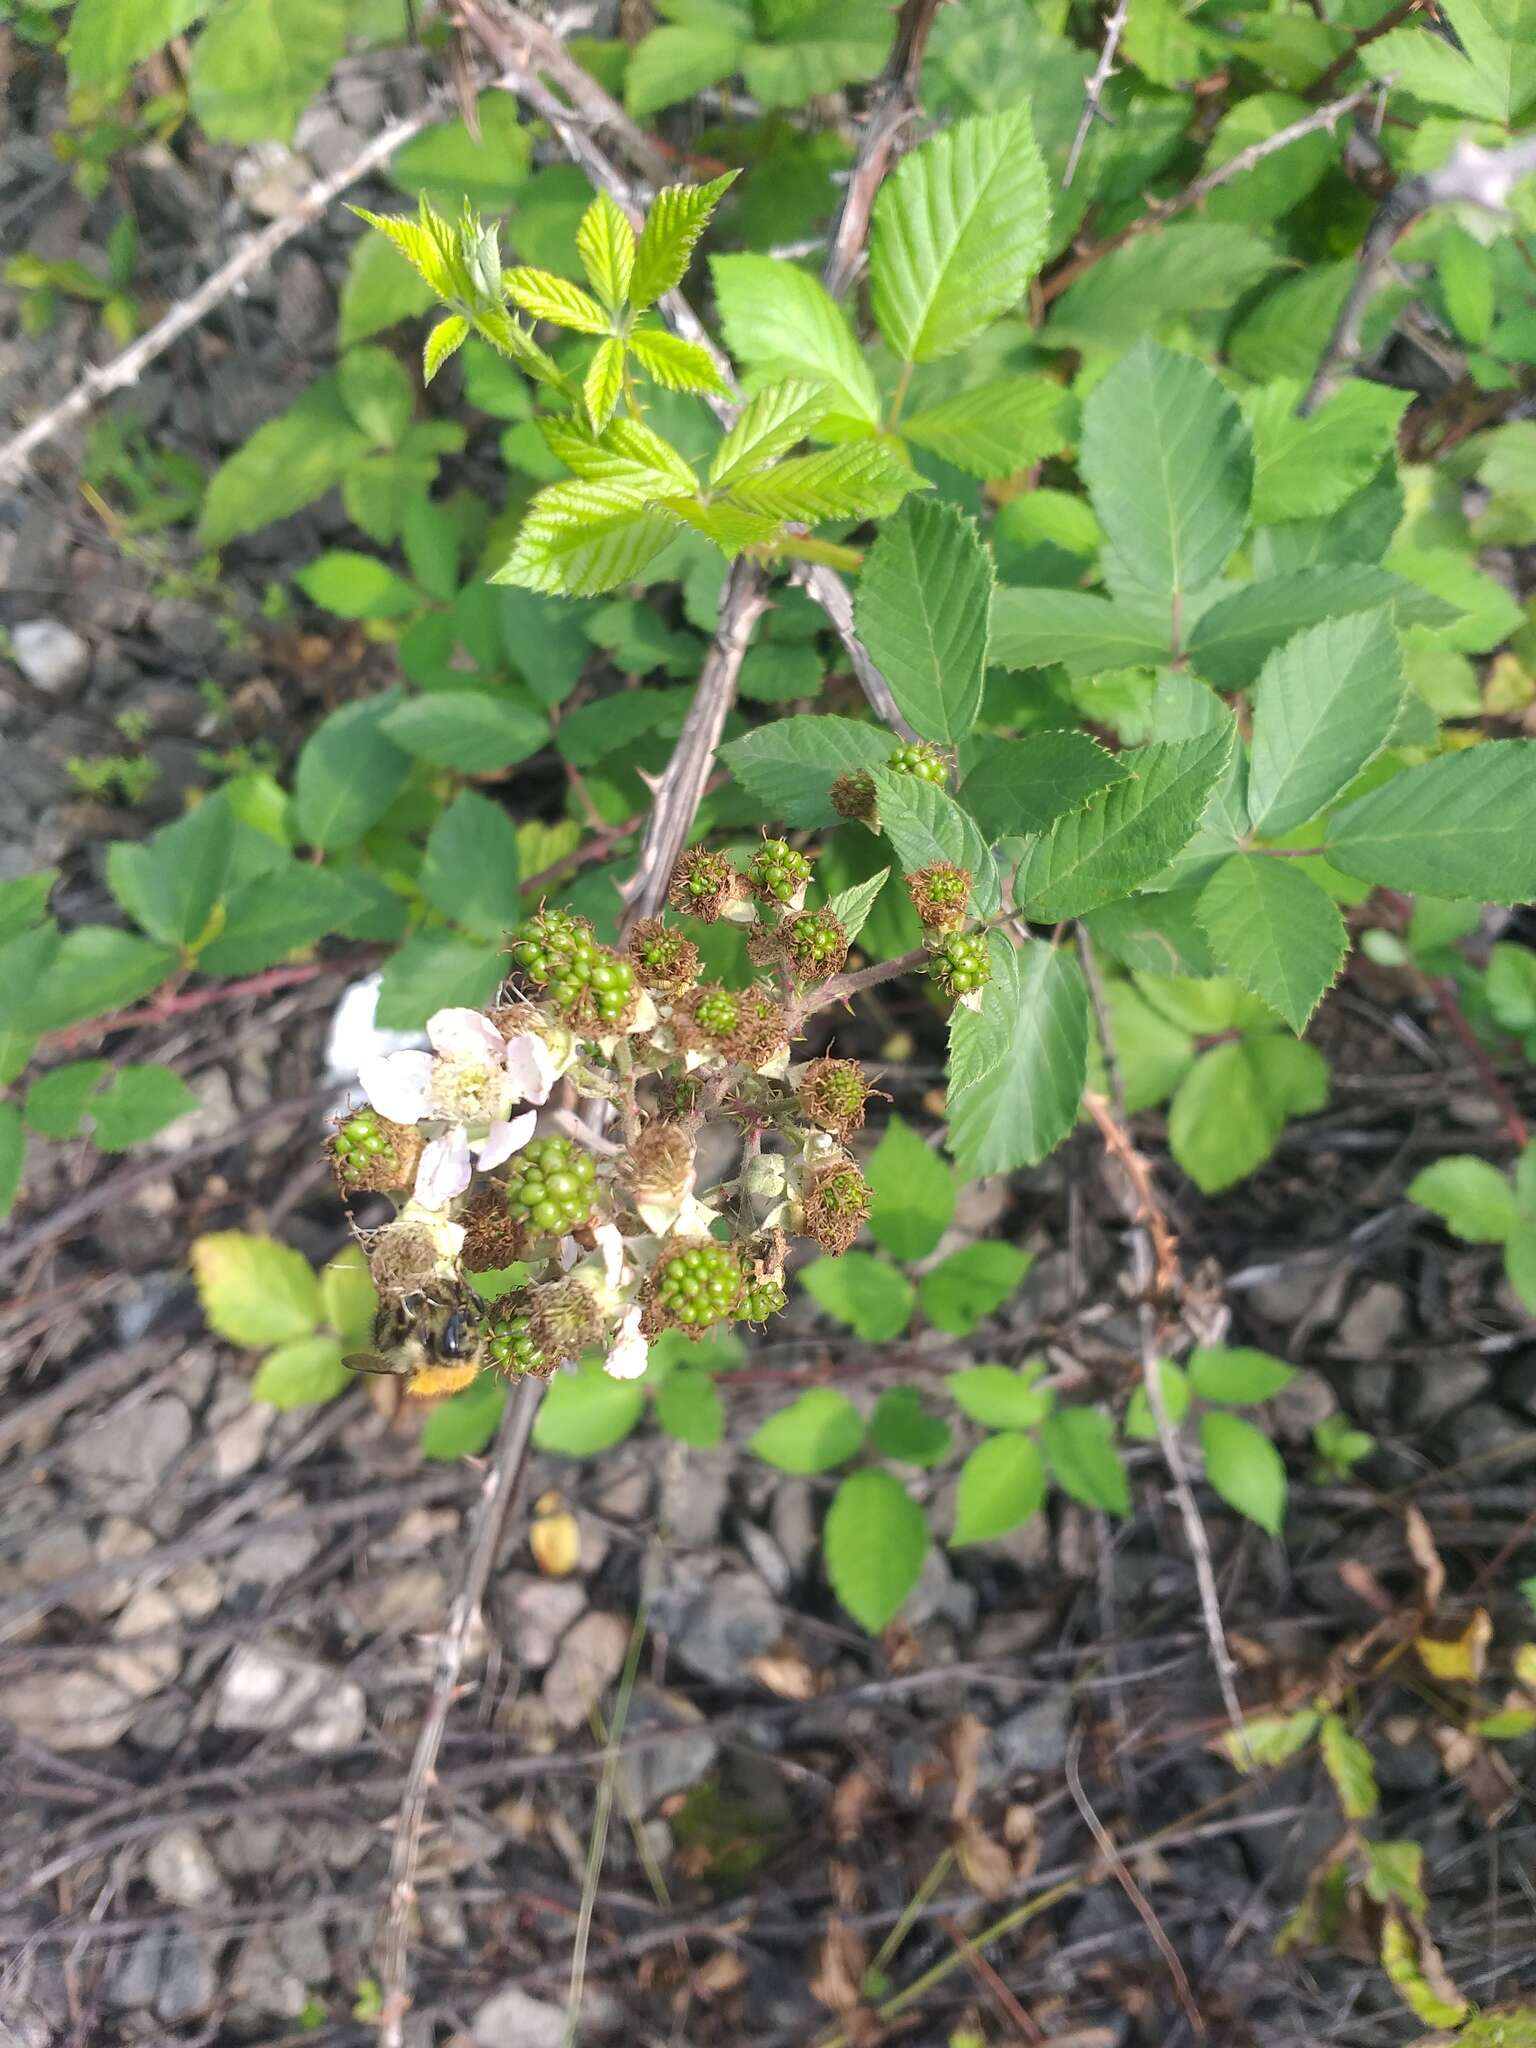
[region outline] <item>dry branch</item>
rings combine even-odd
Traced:
[[[1092,124],[1097,119],[1108,119],[1103,110],[1102,99],[1104,88],[1114,74],[1114,59],[1128,19],[1131,0],[1117,0],[1116,7],[1106,23],[1105,39],[1096,65],[1087,85],[1084,104],[1062,177],[1063,190],[1071,185]]]

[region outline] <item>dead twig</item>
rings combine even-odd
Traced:
[[[1091,1090],[1084,1090],[1083,1102],[1109,1149],[1123,1167],[1136,1199],[1136,1220],[1147,1228],[1154,1254],[1153,1285],[1159,1298],[1176,1302],[1182,1294],[1183,1282],[1177,1258],[1177,1242],[1158,1199],[1148,1163],[1114,1115],[1106,1098]]]
[[[1063,190],[1071,185],[1092,124],[1097,119],[1109,120],[1102,107],[1102,93],[1115,71],[1114,59],[1128,19],[1130,0],[1119,0],[1107,21],[1105,39],[1097,63],[1086,87],[1084,104],[1062,177]]]
[[[1423,4],[1423,0],[1398,0],[1396,4],[1371,25],[1354,33],[1347,47],[1304,89],[1303,98],[1319,99],[1331,91],[1361,50],[1407,20]]]
[[[938,0],[903,0],[891,53],[871,104],[823,270],[823,284],[833,297],[840,297],[849,288],[861,268],[876,195],[889,168],[900,133],[917,112],[917,86],[928,36],[938,7]]]

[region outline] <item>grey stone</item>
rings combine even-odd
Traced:
[[[974,1588],[956,1579],[943,1552],[931,1544],[925,1555],[921,1572],[902,1610],[903,1619],[914,1628],[941,1617],[952,1621],[963,1630],[968,1630],[975,1620],[977,1596]]]
[[[349,1587],[341,1602],[348,1621],[362,1635],[415,1632],[430,1629],[442,1621],[448,1596],[443,1574],[432,1565],[416,1565],[371,1576]]]
[[[229,1889],[201,1833],[189,1826],[178,1826],[156,1840],[145,1858],[145,1874],[158,1896],[173,1904],[191,1908],[229,1895]]]
[[[727,1573],[712,1581],[687,1609],[673,1642],[679,1660],[696,1674],[722,1686],[741,1683],[753,1658],[766,1653],[783,1635],[783,1619],[777,1603],[755,1573]]]
[[[251,212],[267,219],[279,219],[299,209],[313,180],[310,163],[278,142],[262,142],[238,158],[231,167],[230,181],[238,197]]]
[[[173,598],[160,598],[150,604],[146,620],[146,629],[150,637],[161,644],[170,653],[192,663],[205,662],[216,653],[221,644],[218,617],[208,604]]]
[[[1467,1459],[1496,1456],[1509,1452],[1517,1445],[1523,1445],[1531,1433],[1525,1422],[1490,1402],[1475,1402],[1462,1410],[1450,1422],[1449,1435],[1458,1458]]]
[[[738,1539],[750,1562],[776,1598],[787,1598],[793,1583],[793,1575],[779,1546],[768,1533],[754,1522],[742,1520],[737,1529]]]
[[[275,1947],[286,1964],[309,1986],[327,1984],[331,1975],[331,1957],[321,1922],[302,1912],[298,1912],[276,1925],[273,1931]]]
[[[323,272],[315,261],[300,249],[290,253],[277,272],[276,320],[279,337],[287,348],[301,354],[314,346],[333,326],[335,311],[334,303]]]
[[[286,1825],[282,1820],[237,1814],[221,1831],[214,1843],[215,1853],[223,1869],[231,1876],[263,1875],[276,1869],[285,1854]]]
[[[32,1676],[0,1688],[0,1719],[12,1722],[21,1733],[60,1751],[108,1748],[122,1737],[133,1720],[139,1702],[106,1675],[90,1669],[75,1669]]]
[[[72,628],[54,619],[25,620],[11,629],[11,642],[18,668],[35,688],[51,696],[69,696],[79,692],[89,672],[91,656],[89,644]]]
[[[238,1391],[238,1411],[214,1430],[211,1439],[211,1460],[214,1474],[223,1480],[237,1477],[254,1468],[260,1461],[267,1437],[277,1412],[267,1404],[251,1401],[243,1384]]]
[[[801,1579],[807,1573],[817,1547],[818,1527],[814,1492],[803,1478],[786,1478],[779,1483],[774,1493],[769,1515],[769,1529],[794,1579]]]
[[[1377,1428],[1389,1426],[1392,1418],[1393,1398],[1398,1376],[1397,1369],[1385,1361],[1375,1360],[1355,1366],[1349,1373],[1349,1404],[1352,1410],[1368,1423]]]
[[[497,1600],[507,1617],[506,1629],[513,1654],[526,1669],[544,1669],[554,1657],[561,1638],[584,1611],[588,1598],[580,1581],[523,1574],[507,1575],[498,1589]]]
[[[1338,1355],[1374,1360],[1401,1334],[1407,1319],[1407,1300],[1403,1289],[1391,1282],[1377,1281],[1370,1283],[1355,1296],[1337,1327],[1331,1348]]]
[[[1431,1429],[1487,1392],[1493,1377],[1489,1365],[1472,1353],[1436,1353],[1411,1367],[1408,1376],[1408,1395],[1404,1405],[1404,1422],[1414,1429]]]
[[[260,1530],[231,1557],[227,1570],[232,1583],[276,1587],[302,1572],[318,1553],[321,1538],[314,1529]],[[286,1494],[271,1502],[266,1513],[273,1520],[292,1514],[305,1504],[298,1494]]]
[[[536,1999],[516,1985],[509,1985],[482,2004],[475,2013],[471,2025],[471,2036],[476,2048],[562,2048],[566,2020],[561,2007]]]
[[[632,1697],[627,1734],[632,1737],[663,1729],[678,1731],[666,1741],[633,1749],[619,1766],[626,1805],[643,1816],[665,1798],[698,1782],[712,1767],[718,1754],[718,1742],[702,1729],[703,1713],[693,1702],[679,1694],[641,1682]]]
[[[329,1684],[312,1710],[290,1733],[289,1739],[295,1748],[308,1755],[334,1754],[352,1747],[360,1741],[366,1725],[366,1699],[362,1687],[353,1680]]]
[[[1330,1383],[1321,1373],[1311,1369],[1301,1369],[1286,1387],[1273,1397],[1270,1403],[1276,1434],[1281,1441],[1290,1444],[1310,1444],[1314,1427],[1339,1409],[1337,1397]]]
[[[304,2010],[310,1994],[303,1980],[284,1967],[269,1936],[262,1931],[250,1936],[242,1945],[230,1975],[228,1987],[231,1996],[249,2005],[261,2014],[290,2019],[297,2018]]]
[[[344,1680],[330,1667],[276,1647],[252,1644],[237,1649],[224,1669],[215,1705],[214,1726],[220,1730],[282,1732],[294,1747],[307,1754],[324,1754],[352,1746],[361,1736],[367,1715],[363,1691],[354,1681]]]
[[[663,1504],[664,1527],[674,1543],[686,1547],[702,1547],[718,1541],[729,1493],[733,1459],[730,1451],[693,1452],[688,1456],[685,1482]]]
[[[148,2008],[154,2003],[160,1983],[167,1939],[164,1935],[153,1933],[140,1938],[131,1948],[118,1952],[108,1969],[103,1985],[102,1996],[108,2005],[120,2010],[136,2010]]]
[[[152,1141],[150,1149],[163,1156],[177,1158],[196,1146],[234,1133],[242,1121],[242,1112],[235,1101],[229,1076],[223,1068],[213,1067],[198,1076],[191,1085],[199,1106],[167,1125]]]
[[[1502,1398],[1527,1415],[1536,1417],[1536,1353],[1527,1353],[1502,1368],[1499,1377],[1498,1391]]]
[[[96,1490],[115,1494],[124,1488],[146,1493],[153,1490],[190,1441],[193,1426],[186,1407],[176,1396],[166,1393],[109,1411],[98,1424],[70,1442],[64,1460],[76,1476]]]
[[[570,1730],[586,1724],[592,1707],[621,1671],[630,1638],[630,1626],[621,1616],[596,1610],[583,1616],[566,1634],[547,1673],[543,1688],[543,1699],[560,1727]]]
[[[1046,1695],[991,1728],[984,1748],[980,1774],[984,1785],[1006,1785],[1018,1776],[1053,1772],[1062,1766],[1067,1752],[1072,1705],[1070,1695],[1064,1692]]]
[[[154,2008],[159,2018],[169,2024],[189,2019],[208,2010],[217,1995],[218,1987],[217,1963],[221,1945],[194,1934],[174,1934],[166,1944],[161,1977]]]
[[[148,1699],[175,1682],[181,1668],[182,1652],[175,1641],[154,1640],[139,1647],[101,1653],[98,1662],[103,1672],[134,1697]],[[111,1632],[115,1640],[129,1645],[138,1637],[159,1637],[178,1628],[182,1617],[174,1601],[162,1587],[150,1585],[136,1591],[118,1615]]]

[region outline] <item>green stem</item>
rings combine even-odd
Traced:
[[[792,558],[825,565],[849,574],[856,574],[863,565],[864,551],[807,535],[787,534],[752,549],[752,553],[762,559]]]
[[[900,418],[915,367],[914,360],[908,360],[903,363],[891,402],[885,430],[894,433]]]

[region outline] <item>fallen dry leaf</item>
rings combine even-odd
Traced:
[[[797,1702],[809,1701],[816,1697],[817,1689],[816,1675],[801,1652],[792,1645],[780,1642],[770,1652],[751,1658],[748,1668],[752,1676],[778,1697]]]
[[[909,1625],[898,1619],[889,1624],[883,1633],[882,1642],[889,1672],[894,1676],[900,1676],[916,1668],[922,1661],[921,1646],[916,1634]]]
[[[1445,1640],[1419,1635],[1414,1638],[1414,1647],[1425,1669],[1435,1678],[1451,1682],[1476,1683],[1482,1676],[1493,1631],[1491,1616],[1486,1609],[1478,1608],[1459,1637]]]
[[[1408,1548],[1420,1575],[1420,1600],[1427,1615],[1433,1615],[1438,1607],[1445,1585],[1445,1570],[1426,1519],[1418,1508],[1410,1505],[1405,1512],[1405,1529]]]
[[[822,1941],[816,1970],[809,1985],[813,1997],[830,2011],[847,2013],[859,2004],[866,1959],[864,1944],[853,1929],[833,1918]]]
[[[1395,1602],[1369,1567],[1360,1560],[1349,1559],[1339,1563],[1338,1578],[1357,1598],[1380,1614],[1386,1615],[1394,1612]]]
[[[1518,1783],[1510,1769],[1498,1752],[1472,1735],[1444,1726],[1432,1729],[1431,1738],[1447,1775],[1457,1780],[1488,1826],[1497,1826],[1513,1808],[1518,1796]]]
[[[830,1809],[834,1838],[839,1842],[853,1841],[862,1833],[865,1817],[878,1795],[874,1781],[862,1772],[854,1769],[839,1783],[833,1796]]]
[[[1003,1844],[992,1839],[972,1816],[959,1821],[954,1838],[954,1846],[959,1867],[968,1882],[981,1896],[994,1901],[1006,1897],[1013,1887],[1015,1875],[1013,1856]]]
[[[734,1950],[720,1949],[694,1973],[693,1983],[695,1991],[705,1999],[720,1995],[733,1989],[745,1979],[748,1967]]]
[[[976,1716],[967,1714],[950,1723],[939,1733],[938,1746],[949,1764],[954,1780],[954,1790],[951,1803],[951,1817],[957,1821],[964,1819],[974,1803],[978,1785],[978,1761],[987,1733],[985,1726]]]
[[[544,1494],[535,1504],[528,1542],[535,1561],[542,1573],[552,1577],[567,1577],[578,1568],[581,1550],[579,1525],[574,1514],[565,1508],[562,1496],[554,1491]]]

